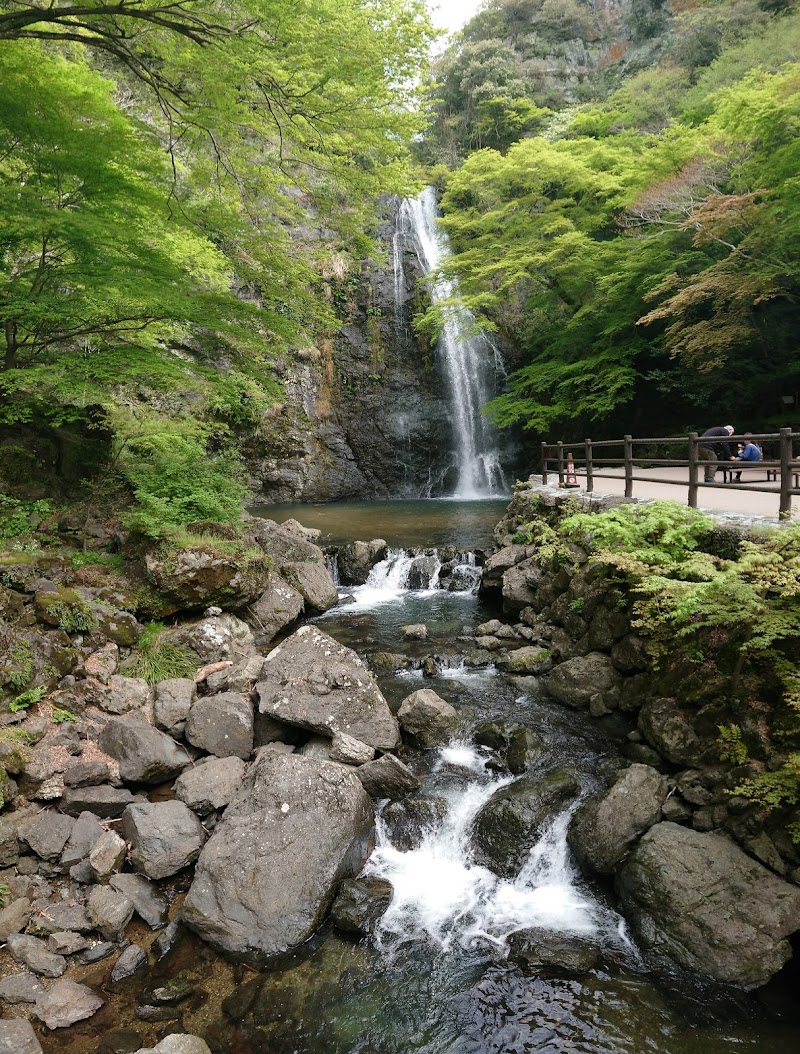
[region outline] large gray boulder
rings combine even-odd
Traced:
[[[45,1023],[48,1029],[66,1028],[77,1022],[92,1016],[103,1004],[103,999],[89,987],[69,979],[64,978],[53,985],[37,999],[34,1011],[35,1016]]]
[[[234,662],[253,655],[256,649],[252,631],[245,621],[232,614],[226,612],[219,615],[210,615],[195,622],[184,623],[175,628],[166,629],[162,635],[162,639],[188,650],[197,661],[198,666],[210,663],[228,660]]]
[[[372,568],[387,556],[388,548],[387,543],[382,539],[375,539],[369,542],[361,541],[355,541],[341,547],[338,551],[338,568],[341,581],[347,585],[362,585],[366,583]]]
[[[169,736],[155,728],[139,713],[110,720],[102,729],[98,742],[101,750],[115,759],[119,764],[120,775],[124,780],[136,783],[157,784],[173,779],[191,762],[188,753]]]
[[[573,657],[558,665],[549,676],[546,683],[549,693],[563,703],[575,707],[588,707],[595,696],[600,696],[605,700],[618,695],[622,682],[622,677],[607,655],[597,652],[591,652],[586,655]]]
[[[29,1021],[21,1019],[0,1020],[0,1054],[42,1054],[42,1048]]]
[[[646,701],[639,714],[638,727],[647,742],[667,760],[678,765],[689,765],[695,762],[701,749],[701,745],[687,714],[678,708],[673,700],[664,698]]]
[[[405,698],[401,704],[397,716],[401,727],[422,747],[440,746],[446,744],[458,725],[458,712],[431,689],[419,689]]]
[[[245,614],[246,619],[253,628],[260,643],[264,644],[270,642],[280,631],[293,622],[303,613],[305,604],[302,594],[277,575],[272,575],[268,587],[256,601],[250,605]]]
[[[32,822],[20,826],[18,832],[20,840],[27,843],[31,850],[38,856],[47,861],[53,861],[58,859],[68,841],[74,825],[76,821],[72,818],[56,812],[46,810],[38,814]]]
[[[577,811],[571,822],[568,834],[568,841],[580,864],[587,869],[598,874],[612,874],[636,839],[659,820],[668,789],[667,780],[661,773],[647,765],[633,764],[618,774],[613,784],[607,791],[583,804]]]
[[[213,754],[220,758],[235,756],[243,760],[248,759],[253,749],[253,704],[239,692],[225,692],[200,698],[193,703],[186,722],[185,737],[192,744],[207,753]]]
[[[287,563],[310,562],[324,564],[324,552],[311,539],[313,532],[304,528],[298,530],[299,524],[287,522],[281,525],[270,519],[255,518],[250,521],[248,528],[248,538],[270,556],[277,571],[281,573],[282,566]]]
[[[533,559],[514,566],[505,571],[502,576],[503,611],[509,614],[515,615],[536,602],[538,589],[542,574],[540,567]]]
[[[281,565],[281,576],[291,587],[301,594],[307,606],[319,612],[324,612],[338,603],[338,591],[331,575],[324,563],[301,562],[303,563],[285,563]]]
[[[398,725],[373,677],[356,654],[314,626],[303,626],[271,652],[264,663],[261,680],[256,685],[259,712],[281,721],[331,737],[340,731],[381,750],[391,750],[400,742]]]
[[[381,757],[360,766],[356,770],[356,775],[370,797],[376,800],[388,799],[398,800],[420,787],[420,781],[405,764],[392,754],[387,753]]]
[[[171,734],[181,734],[185,726],[185,722],[196,696],[196,686],[193,680],[186,678],[175,678],[162,681],[157,684],[155,691],[154,722],[157,727]]]
[[[299,756],[262,751],[248,772],[243,785],[201,853],[184,907],[184,922],[218,950],[260,960],[280,954],[306,940],[322,920],[341,881],[358,873],[372,848],[374,836],[373,805],[356,777],[340,765]]]
[[[747,855],[724,835],[703,833],[665,821],[651,828],[629,855],[616,879],[624,912],[642,946],[670,956],[682,966],[719,981],[751,989],[763,985],[790,959],[792,952],[788,937],[800,930],[800,889],[783,881]]]
[[[122,817],[122,834],[131,844],[131,860],[135,869],[150,879],[162,879],[171,876],[190,864],[197,858],[205,837],[200,822],[182,801],[173,800],[164,802],[135,804],[128,807]]]
[[[158,551],[145,554],[145,566],[147,577],[158,592],[158,611],[162,616],[181,611],[201,610],[213,604],[225,609],[235,610],[253,601],[263,592],[269,577],[268,563],[263,556],[242,552],[232,555],[223,554],[212,546],[199,542],[178,552],[165,555]]]
[[[536,777],[523,777],[497,791],[477,813],[473,826],[473,841],[476,847],[475,858],[478,863],[488,867],[502,877],[510,878],[517,874],[547,825],[580,790],[580,783],[575,773],[568,769],[557,769]]]
[[[228,805],[241,786],[245,771],[245,764],[240,758],[234,756],[223,758],[212,758],[183,772],[174,785],[175,796],[201,817],[215,810],[221,809]]]

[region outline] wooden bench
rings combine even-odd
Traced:
[[[777,482],[779,478],[779,469],[766,467],[761,462],[730,462],[725,465],[720,465],[724,483],[733,482],[735,474],[742,473],[742,482],[749,480],[756,482],[763,480],[770,482]],[[800,465],[792,473],[792,485],[796,490],[800,485]]]

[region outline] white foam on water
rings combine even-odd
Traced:
[[[376,940],[387,950],[399,943],[427,941],[446,949],[455,943],[468,947],[477,942],[502,946],[510,934],[520,929],[541,928],[561,933],[593,935],[615,943],[626,943],[618,915],[598,903],[579,886],[565,837],[573,808],[560,814],[544,831],[515,878],[503,879],[473,860],[470,832],[476,814],[498,789],[513,782],[513,778],[487,775],[485,759],[475,747],[454,742],[441,751],[437,771],[452,768],[475,779],[444,792],[449,810],[440,825],[424,834],[419,847],[405,852],[393,847],[385,826],[380,822],[378,846],[367,864],[366,873],[390,880],[394,891],[392,903],[381,921]]]

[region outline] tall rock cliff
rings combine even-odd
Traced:
[[[440,362],[427,342],[414,334],[413,319],[424,308],[427,295],[413,241],[408,232],[398,228],[399,198],[384,201],[376,259],[363,262],[358,273],[345,268],[328,276],[330,295],[343,322],[335,336],[302,353],[288,366],[284,379],[285,399],[266,424],[267,439],[252,441],[247,463],[254,502],[323,501],[369,498],[435,497],[452,491],[456,473],[445,384]]]

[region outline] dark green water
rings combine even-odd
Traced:
[[[493,528],[501,518],[508,504],[507,500],[488,500],[461,502],[447,499],[421,501],[349,502],[312,505],[273,505],[252,507],[250,513],[282,522],[290,518],[298,519],[304,526],[321,529],[323,544],[382,538],[392,547],[422,547],[453,546],[466,549],[482,548],[491,545]]]

